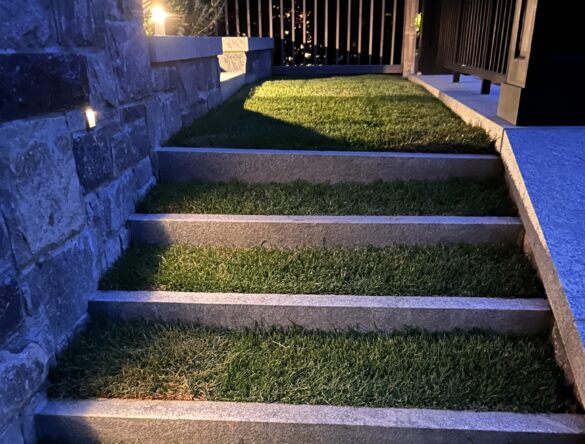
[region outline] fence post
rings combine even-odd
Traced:
[[[404,15],[403,37],[402,50],[402,63],[403,69],[402,73],[404,78],[410,75],[416,73],[416,44],[417,38],[416,19],[419,9],[419,0],[405,0]]]

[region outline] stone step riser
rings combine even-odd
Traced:
[[[381,331],[389,332],[419,329],[434,332],[460,330],[486,330],[501,334],[523,335],[540,333],[549,329],[551,325],[551,312],[546,300],[467,297],[430,297],[309,295],[208,293],[145,291],[127,292],[121,291],[97,292],[89,301],[90,314],[130,320],[192,323],[204,327],[240,330],[248,328],[297,327],[313,330],[333,331],[354,329],[363,332]]]
[[[341,182],[368,183],[379,181],[442,180],[454,177],[461,178],[486,178],[500,175],[503,171],[500,159],[493,155],[395,153],[271,150],[204,148],[180,148],[166,147],[157,149],[159,164],[159,177],[161,181],[174,182],[196,181],[219,182],[238,181],[256,183],[276,182],[280,183],[301,180],[316,183],[337,183]]]
[[[510,443],[521,444],[582,443],[585,432],[585,421],[581,415],[553,414],[533,414],[451,411],[418,409],[366,408],[323,406],[191,401],[161,401],[97,400],[93,401],[50,401],[36,416],[39,439],[53,442],[86,443],[100,442],[183,443],[197,442],[225,444],[247,442],[258,444],[279,443],[303,443],[318,442],[323,444],[368,443],[390,442],[395,443],[463,443],[488,444]]]
[[[197,246],[251,247],[258,246],[281,248],[337,246],[352,247],[403,245],[419,245],[509,243],[520,244],[523,234],[523,228],[519,218],[501,217],[441,217],[325,216],[255,216],[168,214],[137,214],[130,217],[129,224],[133,241],[159,245],[182,244]]]

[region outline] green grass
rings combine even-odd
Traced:
[[[421,87],[395,76],[359,76],[296,80],[287,79],[266,81],[257,86],[244,88],[229,100],[186,127],[168,141],[168,145],[185,146],[298,149],[329,149],[379,151],[442,152],[486,153],[493,151],[493,142],[483,130],[465,123]]]
[[[543,295],[542,287],[533,269],[520,248],[509,245],[414,247],[363,248],[359,249],[329,248],[312,248],[288,250],[268,249],[259,247],[246,249],[176,246],[164,247],[135,245],[126,252],[103,277],[100,288],[107,290],[154,290],[212,292],[384,295],[458,295],[504,297],[539,297]]]
[[[393,335],[288,331],[261,331],[230,332],[207,330],[185,325],[166,326],[152,323],[97,320],[91,323],[88,329],[59,358],[57,367],[51,371],[49,395],[58,398],[122,398],[270,402],[298,404],[324,404],[381,407],[399,407],[540,412],[562,412],[574,410],[575,405],[564,384],[561,371],[556,367],[552,347],[545,337],[514,338],[476,333],[453,333],[435,334],[412,332]]]
[[[157,185],[140,205],[139,211],[147,213],[251,214],[266,215],[420,215],[505,216],[515,215],[516,211],[503,180],[486,180],[453,179],[439,182],[418,181],[414,182],[379,182],[371,184],[312,184],[304,182],[263,184],[229,183],[165,183]]]

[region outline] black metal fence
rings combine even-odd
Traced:
[[[515,0],[443,0],[441,10],[441,21],[439,37],[438,62],[446,68],[455,72],[476,75],[487,81],[498,83],[504,81],[508,67],[508,56],[510,45],[510,39],[515,6]]]
[[[218,34],[229,36],[266,36],[275,38],[275,66],[347,65],[401,65],[402,33],[404,9],[404,0],[226,0],[223,21],[218,24]]]

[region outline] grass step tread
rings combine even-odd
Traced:
[[[287,79],[269,80],[257,85],[245,88],[221,105],[211,110],[191,125],[181,130],[167,142],[169,146],[296,149],[429,152],[493,153],[493,140],[481,129],[467,124],[421,87],[398,77],[367,75],[335,77],[316,79]]]
[[[451,333],[435,334],[416,332],[387,335],[377,333],[363,334],[348,332],[330,333],[274,330],[269,332],[254,331],[230,332],[203,329],[185,325],[165,325],[153,323],[96,320],[59,358],[57,367],[51,372],[49,394],[58,398],[119,398],[270,402],[297,404],[323,404],[380,407],[410,407],[482,411],[569,412],[576,408],[563,380],[562,373],[555,364],[553,348],[545,337],[514,338],[477,333]]]
[[[312,184],[304,182],[257,184],[235,182],[225,183],[163,183],[156,186],[140,204],[139,211],[145,213],[187,213],[210,214],[265,215],[404,215],[513,216],[517,213],[502,179],[491,180],[451,179],[446,181],[380,182],[369,184]]]
[[[208,292],[369,295],[425,295],[511,297],[543,297],[543,289],[531,265],[520,248],[507,245],[408,247],[400,246],[381,248],[304,248],[284,250],[257,247],[249,248],[192,247],[180,245],[165,247],[136,244],[129,249],[102,278],[101,285],[102,290],[154,290]]]

